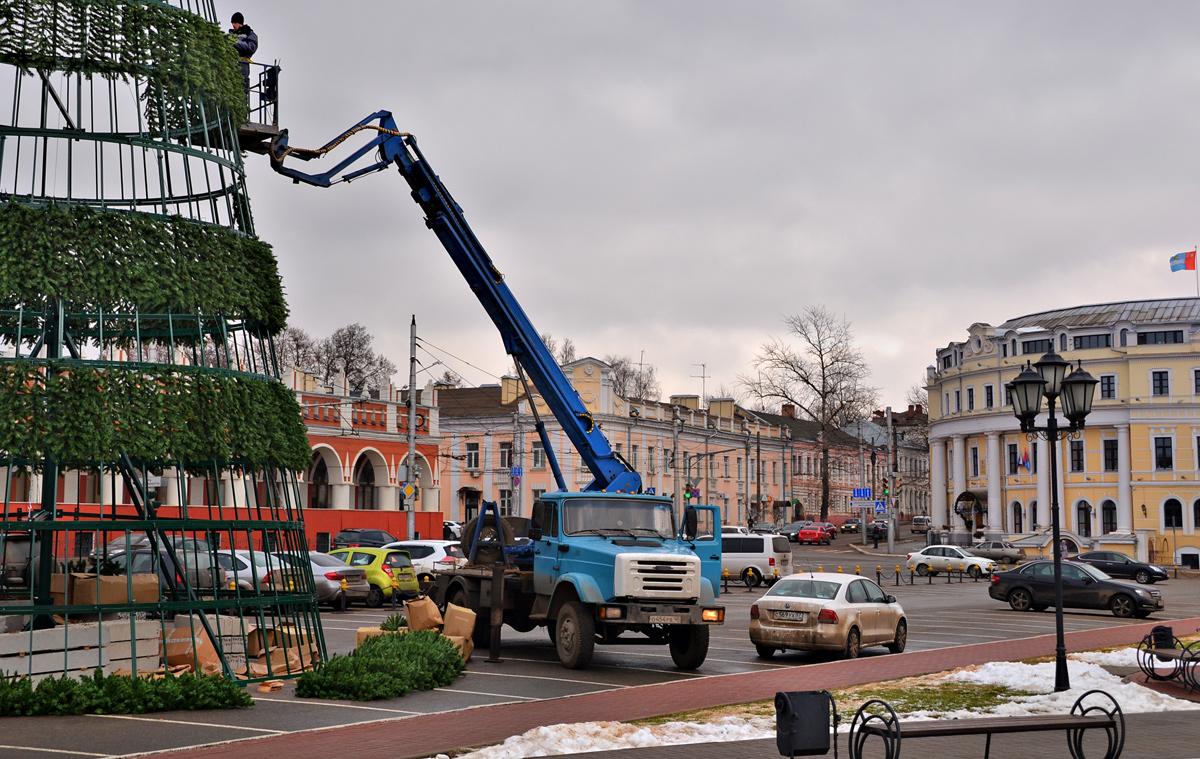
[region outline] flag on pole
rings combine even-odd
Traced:
[[[1196,250],[1174,254],[1170,259],[1170,268],[1172,272],[1186,270],[1196,270]]]
[[[1029,454],[1027,449],[1023,451],[1019,462],[1019,465],[1024,467],[1027,471],[1031,471],[1030,459]]]

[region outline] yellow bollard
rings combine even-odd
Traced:
[[[839,565],[838,568],[838,573],[842,573],[843,570],[841,565]]]
[[[882,569],[881,565],[877,565],[877,573],[882,573]]]
[[[861,572],[860,565],[856,565],[855,568],[855,574],[861,574]]]
[[[348,589],[348,585],[347,580],[343,577],[340,582],[340,590],[345,593]]]
[[[819,565],[817,569],[818,572],[823,572],[823,567]]]
[[[232,580],[230,581],[229,590],[231,591],[235,591],[237,590],[236,581]]]
[[[288,588],[289,592],[294,592],[294,582],[290,580],[289,580],[288,584]]]
[[[960,573],[964,571],[964,566],[961,562],[959,568],[960,569]]]
[[[778,580],[780,575],[779,576],[779,571],[777,567],[773,570],[773,575],[776,580]]]

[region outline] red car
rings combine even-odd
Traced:
[[[835,525],[830,522],[826,522],[821,525],[824,529],[829,535],[831,539],[836,538],[838,534],[838,529]]]
[[[831,541],[830,535],[821,524],[812,524],[804,527],[798,534],[797,543],[802,544],[815,543],[813,544],[829,545]]]

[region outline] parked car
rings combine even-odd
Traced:
[[[753,534],[764,534],[769,535],[778,534],[779,532],[778,528],[773,524],[769,523],[758,523],[751,526],[749,531]]]
[[[779,530],[779,534],[786,537],[792,542],[797,542],[799,532],[805,527],[813,523],[810,521],[801,521],[788,524]]]
[[[812,523],[802,528],[798,535],[797,544],[810,544],[829,545],[831,540],[827,531],[820,524]]]
[[[434,573],[466,564],[467,558],[462,551],[459,541],[439,540],[414,540],[410,541],[399,541],[388,544],[383,548],[404,550],[408,552],[419,582],[432,582]]]
[[[396,542],[397,539],[385,531],[376,529],[348,528],[340,531],[333,539],[330,545],[331,550],[343,548],[370,547],[381,547],[389,543]]]
[[[101,548],[92,550],[87,557],[90,565],[97,566],[106,558],[122,554],[131,548],[138,549],[151,550],[151,542],[146,532],[134,532],[129,534],[127,542],[126,535],[122,534]],[[180,535],[170,535],[170,542],[177,555],[186,552],[189,556],[193,554],[210,554],[210,547],[207,541],[202,539],[185,537]],[[156,540],[159,550],[163,550],[162,539],[156,536]]]
[[[750,534],[749,530],[745,527],[740,525],[722,525],[721,531],[723,535],[727,534],[740,535]]]
[[[164,549],[156,553],[148,549],[136,549],[131,552],[122,553],[111,556],[105,561],[106,571],[112,574],[159,574],[162,594],[165,598],[169,592],[168,574],[177,581],[186,575],[191,588],[200,591],[227,588],[228,582],[225,570],[214,564],[208,553],[177,552],[180,565],[176,565]]]
[[[1015,564],[1026,555],[1024,549],[1003,541],[981,541],[972,545],[969,550],[974,555],[1007,564]]]
[[[857,658],[863,646],[885,645],[892,653],[902,652],[906,647],[908,628],[904,611],[894,596],[888,595],[873,581],[850,574],[805,572],[784,577],[751,606],[749,636],[760,657],[770,658],[778,651],[796,650],[813,651],[841,651],[846,658]]]
[[[931,520],[930,516],[920,515],[912,517],[911,528],[912,533],[928,533],[931,525]]]
[[[1064,608],[1095,609],[1109,609],[1114,616],[1123,618],[1134,617],[1143,618],[1165,608],[1160,590],[1144,588],[1132,582],[1114,579],[1098,568],[1083,562],[1063,561],[1061,565]],[[1054,561],[1035,561],[1017,568],[994,575],[989,586],[989,594],[993,599],[1007,602],[1014,611],[1041,611],[1055,605]]]
[[[831,540],[837,537],[839,531],[836,525],[830,522],[825,522],[821,523],[816,523],[822,526],[825,531],[829,534]]]
[[[963,548],[946,545],[928,546],[917,552],[908,554],[907,567],[923,577],[931,574],[935,575],[940,571],[958,570],[960,566],[972,577],[979,577],[985,574],[992,574],[994,564],[991,560],[975,556]]]
[[[256,578],[260,589],[269,589],[271,585],[271,569],[279,569],[279,562],[261,551],[253,551],[224,549],[216,553],[217,564],[225,571],[227,578],[236,583],[237,587],[243,591],[253,591]]]
[[[1166,569],[1157,565],[1137,561],[1121,553],[1112,551],[1094,551],[1077,555],[1075,560],[1089,564],[1115,578],[1133,579],[1140,584],[1151,584],[1161,580],[1167,580],[1170,576]]]
[[[462,523],[455,521],[443,521],[443,540],[460,540],[462,536]]]
[[[311,571],[318,604],[327,603],[336,608],[345,609],[351,602],[358,601],[366,603],[371,589],[365,568],[359,567],[351,567],[338,557],[313,551],[302,559],[288,554],[272,554],[274,566],[285,565],[290,569],[302,570],[306,568]],[[341,587],[343,579],[347,584],[344,592]],[[297,563],[306,559],[306,565]],[[277,574],[288,575],[286,570]]]
[[[739,535],[723,534],[721,559],[723,574],[726,570],[730,578],[739,578],[753,588],[766,579],[774,581],[776,569],[781,576],[790,573],[791,557],[791,546],[787,538],[780,535]]]
[[[408,553],[402,550],[366,547],[356,547],[332,550],[327,554],[338,558],[351,567],[364,569],[370,587],[365,604],[370,607],[378,607],[391,598],[393,590],[392,586],[393,578],[398,582],[397,589],[403,599],[415,598],[419,593],[419,585]]]
[[[861,529],[861,520],[855,516],[844,521],[839,530],[844,533],[860,533]]]

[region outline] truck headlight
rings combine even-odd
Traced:
[[[723,623],[724,615],[724,608],[711,608],[702,610],[702,621]]]
[[[603,619],[622,619],[624,614],[624,608],[619,606],[600,606],[600,617]]]

